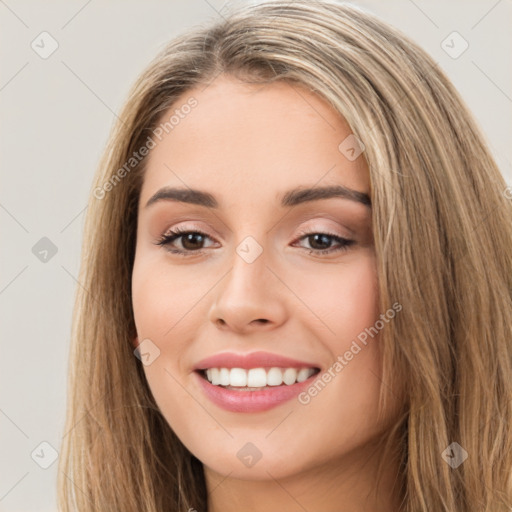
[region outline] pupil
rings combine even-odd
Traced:
[[[203,241],[203,237],[201,234],[195,233],[188,233],[184,238],[182,242],[183,247],[190,250],[197,249],[201,248],[201,245]],[[195,244],[194,243],[194,237],[196,237],[200,240]]]
[[[330,240],[328,236],[321,234],[316,234],[309,237],[314,240],[312,244],[310,239],[310,244],[313,248],[320,249],[324,249],[329,248],[330,244]],[[315,245],[320,240],[320,244],[324,243],[324,247],[315,247]]]

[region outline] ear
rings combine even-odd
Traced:
[[[137,347],[139,344],[138,336],[136,336],[132,342],[134,348],[138,348]]]

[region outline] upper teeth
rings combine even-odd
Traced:
[[[206,370],[206,379],[214,385],[244,387],[254,387],[277,386],[282,384],[291,385],[297,382],[303,382],[316,372],[314,368],[300,368],[302,369],[272,367],[267,370],[264,368],[253,368],[248,370],[240,368],[210,368]]]

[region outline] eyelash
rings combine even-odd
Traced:
[[[197,255],[203,253],[203,250],[189,250],[173,249],[168,246],[177,239],[180,238],[186,234],[196,234],[210,238],[206,233],[196,230],[191,230],[176,228],[160,238],[156,244],[165,248],[169,252],[186,257]],[[318,255],[322,255],[349,250],[347,249],[356,242],[331,233],[314,231],[301,231],[296,241],[298,241],[309,236],[316,235],[322,235],[333,239],[341,245],[335,249],[330,248],[321,250],[319,249],[307,249],[309,254]]]

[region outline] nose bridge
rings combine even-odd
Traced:
[[[262,245],[261,245],[252,237],[246,237],[237,245],[232,260],[232,266],[230,271],[226,277],[226,282],[223,288],[224,295],[228,296],[228,300],[236,300],[240,303],[260,300],[263,296],[268,295],[269,287],[268,277],[269,271],[267,268],[268,256]]]
[[[237,330],[242,330],[248,327],[253,321],[257,324],[277,324],[283,321],[285,309],[279,289],[279,282],[268,268],[269,258],[265,248],[251,236],[246,236],[236,247],[233,255],[231,268],[218,287],[213,304],[210,311],[210,320],[218,324],[226,325]]]

